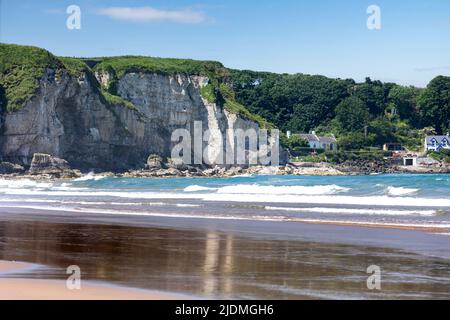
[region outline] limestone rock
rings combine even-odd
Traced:
[[[173,159],[172,158],[168,158],[167,161],[167,165],[166,163],[167,168],[173,168],[178,170],[183,171],[187,170],[188,168],[182,161]]]
[[[151,170],[158,170],[162,168],[163,166],[163,161],[162,157],[158,155],[153,154],[148,157],[146,166],[145,167],[146,169]]]
[[[99,92],[97,80],[106,85],[111,79],[110,74],[97,72],[96,79],[87,75],[82,76],[83,81],[64,70],[47,70],[39,81],[38,93],[18,111],[6,113],[2,122],[0,154],[10,161],[29,166],[35,153],[50,154],[68,161],[73,167],[88,170],[95,168],[106,171],[125,171],[139,168],[142,163],[147,163],[148,167],[159,170],[160,159],[148,159],[148,154],[157,154],[165,157],[170,156],[173,145],[171,134],[178,129],[191,129],[195,121],[201,122],[203,131],[209,130],[214,133],[209,140],[209,150],[214,154],[220,153],[218,148],[224,148],[217,133],[218,131],[225,137],[227,129],[252,129],[259,130],[258,124],[243,118],[203,99],[200,93],[202,87],[209,83],[208,77],[182,74],[166,75],[148,72],[126,72],[117,82],[117,95],[133,104],[135,109],[108,103]],[[181,171],[187,168],[171,165],[171,167]],[[55,78],[56,71],[60,75]]]
[[[32,175],[46,175],[51,176],[57,178],[69,178],[81,176],[80,172],[71,169],[67,161],[47,154],[35,153],[32,160],[31,165],[29,172]]]

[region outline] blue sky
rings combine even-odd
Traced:
[[[450,75],[450,1],[446,0],[281,0],[216,0],[175,0],[167,1],[133,0],[1,0],[0,42],[34,45],[45,48],[58,55],[73,56],[108,56],[129,54],[216,60],[231,68],[292,73],[320,74],[332,77],[351,78],[361,81],[367,76],[377,79],[411,85],[424,86],[437,74]],[[67,17],[66,8],[73,3],[81,8],[81,30],[69,30],[66,26]],[[369,30],[366,25],[368,16],[366,9],[373,3],[381,8],[381,30]]]

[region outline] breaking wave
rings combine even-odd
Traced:
[[[390,186],[386,188],[386,193],[391,196],[402,196],[414,194],[418,192],[420,190],[418,189],[407,188],[401,187],[396,187]]]
[[[14,189],[31,188],[49,188],[54,184],[50,183],[46,183],[35,181],[28,179],[22,179],[18,180],[0,180],[0,188],[10,188]]]
[[[217,188],[213,188],[207,187],[196,185],[191,185],[193,186],[189,186],[184,189],[184,192],[193,192],[206,191],[217,190]]]
[[[248,185],[242,184],[240,185],[235,185],[227,186],[219,188],[217,193],[222,194],[252,194],[281,195],[330,195],[342,192],[346,192],[351,189],[343,187],[336,185],[328,185],[306,186],[276,186]]]
[[[85,181],[92,181],[90,180],[97,181],[106,178],[106,176],[95,175],[93,172],[91,172],[86,175],[79,178],[72,180],[76,182]]]

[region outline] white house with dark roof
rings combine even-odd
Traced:
[[[321,136],[317,136],[315,132],[314,131],[310,134],[294,134],[294,136],[296,136],[300,137],[308,142],[310,148],[313,149],[319,149],[332,151],[336,152],[338,150],[337,141],[335,137],[333,136],[327,137]]]
[[[450,136],[447,132],[447,135],[437,136],[439,135],[430,136],[426,136],[425,141],[425,150],[428,151],[434,151],[439,152],[444,149],[450,149]]]

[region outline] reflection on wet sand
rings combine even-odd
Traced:
[[[81,267],[83,279],[105,281],[127,286],[171,292],[187,293],[202,297],[214,298],[278,298],[282,299],[321,298],[450,298],[450,263],[446,260],[427,258],[394,250],[359,246],[325,244],[292,240],[275,240],[268,238],[250,238],[211,230],[206,232],[202,231],[104,225],[34,222],[0,222],[0,260],[14,260],[35,263],[50,266],[26,276],[39,278],[66,279],[65,267],[76,264]],[[366,268],[374,264],[379,265],[383,273],[382,291],[369,291],[366,286]]]

